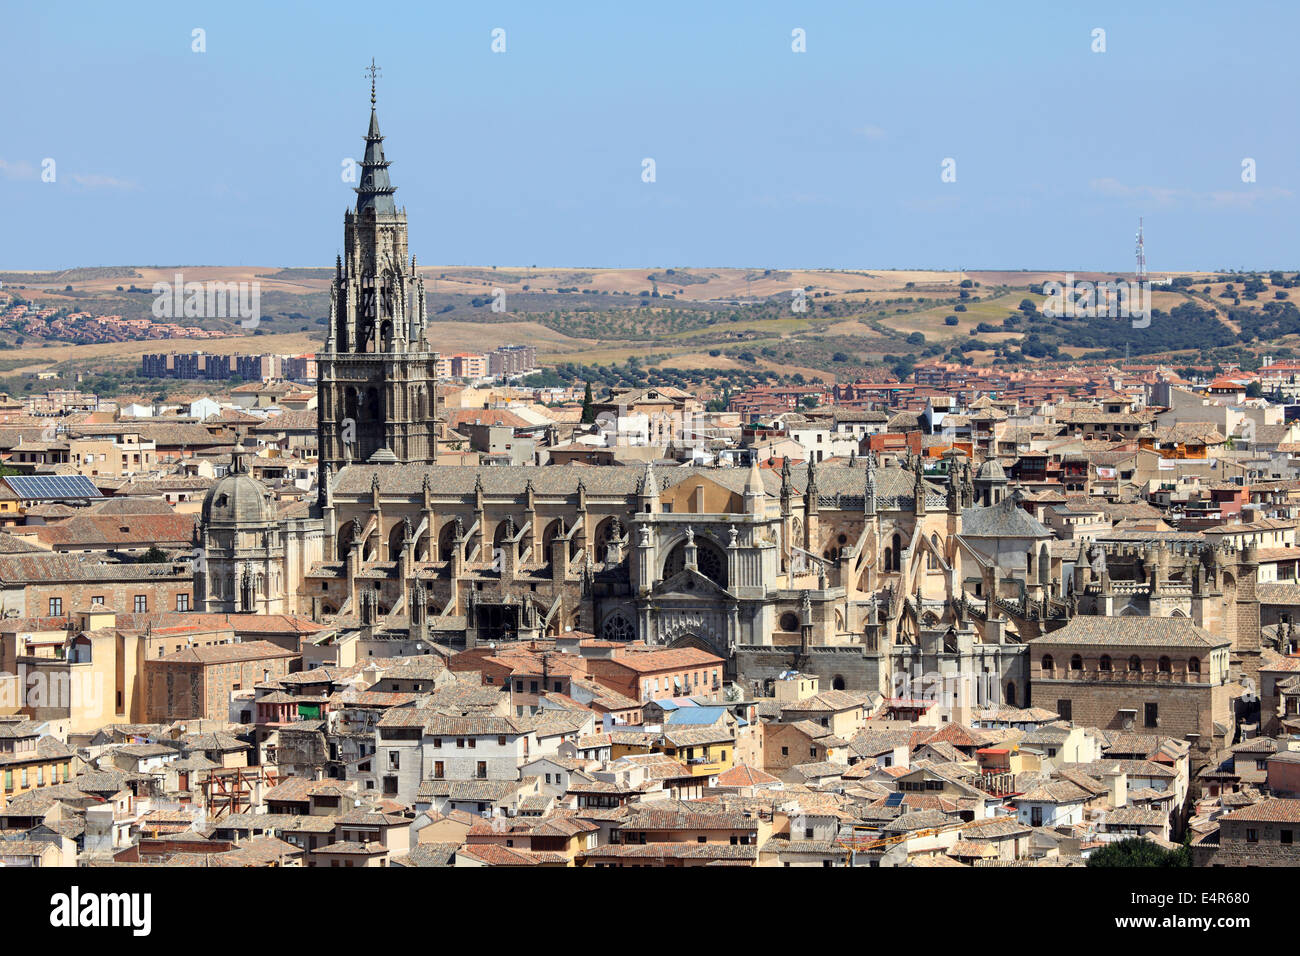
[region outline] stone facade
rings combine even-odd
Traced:
[[[74,555],[24,555],[25,561],[14,565],[20,576],[12,577],[6,573],[0,597],[0,611],[12,613],[20,617],[68,616],[100,602],[120,614],[194,610],[195,577],[185,564],[108,565],[92,563]]]
[[[1056,712],[1080,726],[1161,734],[1193,740],[1193,761],[1203,765],[1214,751],[1233,742],[1233,725],[1229,695],[1230,644],[1227,639],[1213,636],[1187,619],[1080,616],[1065,627],[1032,642],[1029,646],[1033,704]]]
[[[1262,644],[1260,606],[1257,594],[1259,564],[1257,547],[1250,545],[1240,549],[1208,546],[1200,543],[1171,546],[1160,541],[1102,541],[1090,547],[1083,543],[1073,569],[1073,592],[1080,613],[1111,617],[1125,616],[1187,619],[1210,633],[1225,635],[1232,649],[1232,679],[1259,682],[1260,654]]]
[[[323,615],[355,613],[364,625],[379,627],[387,617],[442,632],[446,620],[463,620],[466,644],[554,636],[572,628],[612,640],[643,640],[659,646],[694,646],[725,658],[734,677],[740,660],[783,670],[782,659],[824,660],[827,685],[887,693],[896,661],[909,668],[934,666],[994,674],[995,693],[1026,697],[1026,677],[1014,632],[997,607],[965,604],[966,585],[991,580],[986,570],[967,575],[962,568],[986,560],[960,536],[964,516],[976,512],[970,478],[957,470],[947,491],[900,462],[879,468],[869,459],[860,465],[788,468],[781,474],[758,469],[647,468],[416,467],[391,463],[347,466],[326,486],[322,510],[327,558],[306,577],[300,594]]]
[[[204,498],[196,533],[194,587],[199,611],[233,613],[302,613],[308,610],[300,598],[299,585],[310,567],[319,561],[323,550],[321,521],[308,515],[278,516],[272,494],[246,471],[243,448],[237,446],[233,455],[231,472],[215,483]]]
[[[252,689],[256,684],[275,680],[289,674],[290,662],[298,656],[261,640],[247,643],[190,649],[144,662],[146,722],[169,722],[180,719],[203,719],[226,722],[230,716],[232,691]]]
[[[1193,865],[1198,866],[1300,866],[1300,800],[1274,798],[1227,814],[1220,818],[1216,842],[1213,833],[1208,840],[1193,844]]]

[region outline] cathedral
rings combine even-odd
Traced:
[[[344,222],[344,255],[337,257],[330,293],[328,336],[318,360],[319,468],[326,480],[351,463],[380,462],[432,464],[436,461],[440,428],[435,384],[437,356],[428,340],[426,298],[414,255],[408,257],[406,210],[396,207],[377,116],[372,82],[370,117],[355,208],[346,212]],[[320,481],[322,502],[329,480]]]
[[[583,632],[608,640],[703,648],[727,660],[728,676],[755,692],[790,668],[819,675],[824,687],[877,692],[904,707],[924,691],[916,682],[980,677],[969,704],[1029,705],[1029,643],[1078,614],[1081,599],[1100,613],[1116,613],[1108,580],[1048,547],[1053,534],[1024,509],[997,462],[984,462],[976,472],[958,451],[937,460],[866,455],[843,464],[715,468],[693,466],[471,467],[438,463],[449,437],[436,397],[436,327],[428,322],[423,284],[408,250],[406,213],[396,206],[371,88],[370,118],[355,207],[344,214],[344,245],[331,286],[328,334],[318,360],[319,477],[316,501],[276,515],[269,494],[245,471],[240,454],[206,499],[197,533],[199,608],[211,611],[292,611],[335,626],[455,647]],[[1197,577],[1189,562],[1173,588],[1159,561],[1144,561],[1151,603],[1176,601]]]

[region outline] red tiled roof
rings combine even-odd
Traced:
[[[87,514],[74,517],[56,525],[40,526],[34,530],[37,538],[51,547],[68,546],[185,546],[192,542],[195,520],[193,515],[165,514],[130,515],[128,519],[118,515]]]

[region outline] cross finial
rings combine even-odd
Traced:
[[[373,57],[371,64],[364,72],[370,76],[371,82],[371,103],[373,107],[376,103],[375,86],[375,81],[378,75],[382,75],[380,70],[375,63]]]

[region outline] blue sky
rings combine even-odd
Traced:
[[[361,151],[370,91],[362,70],[373,55],[380,65],[379,114],[398,199],[410,216],[412,249],[424,264],[1131,270],[1136,219],[1145,216],[1149,269],[1300,268],[1300,148],[1296,43],[1300,3],[675,3],[650,4],[9,3],[0,17],[0,56],[7,94],[0,120],[0,269],[48,269],[88,265],[330,265],[342,242],[342,212],[354,199],[340,165]],[[493,28],[505,29],[506,53],[491,52]],[[956,160],[956,182],[941,182],[943,159]],[[206,53],[190,51],[195,27],[206,33]],[[807,53],[791,52],[795,28],[805,30]],[[1092,53],[1094,28],[1105,29],[1106,52]],[[41,182],[44,159],[55,159],[56,181]],[[1241,181],[1245,158],[1255,160],[1256,182]],[[656,182],[641,181],[646,157],[655,160]]]

